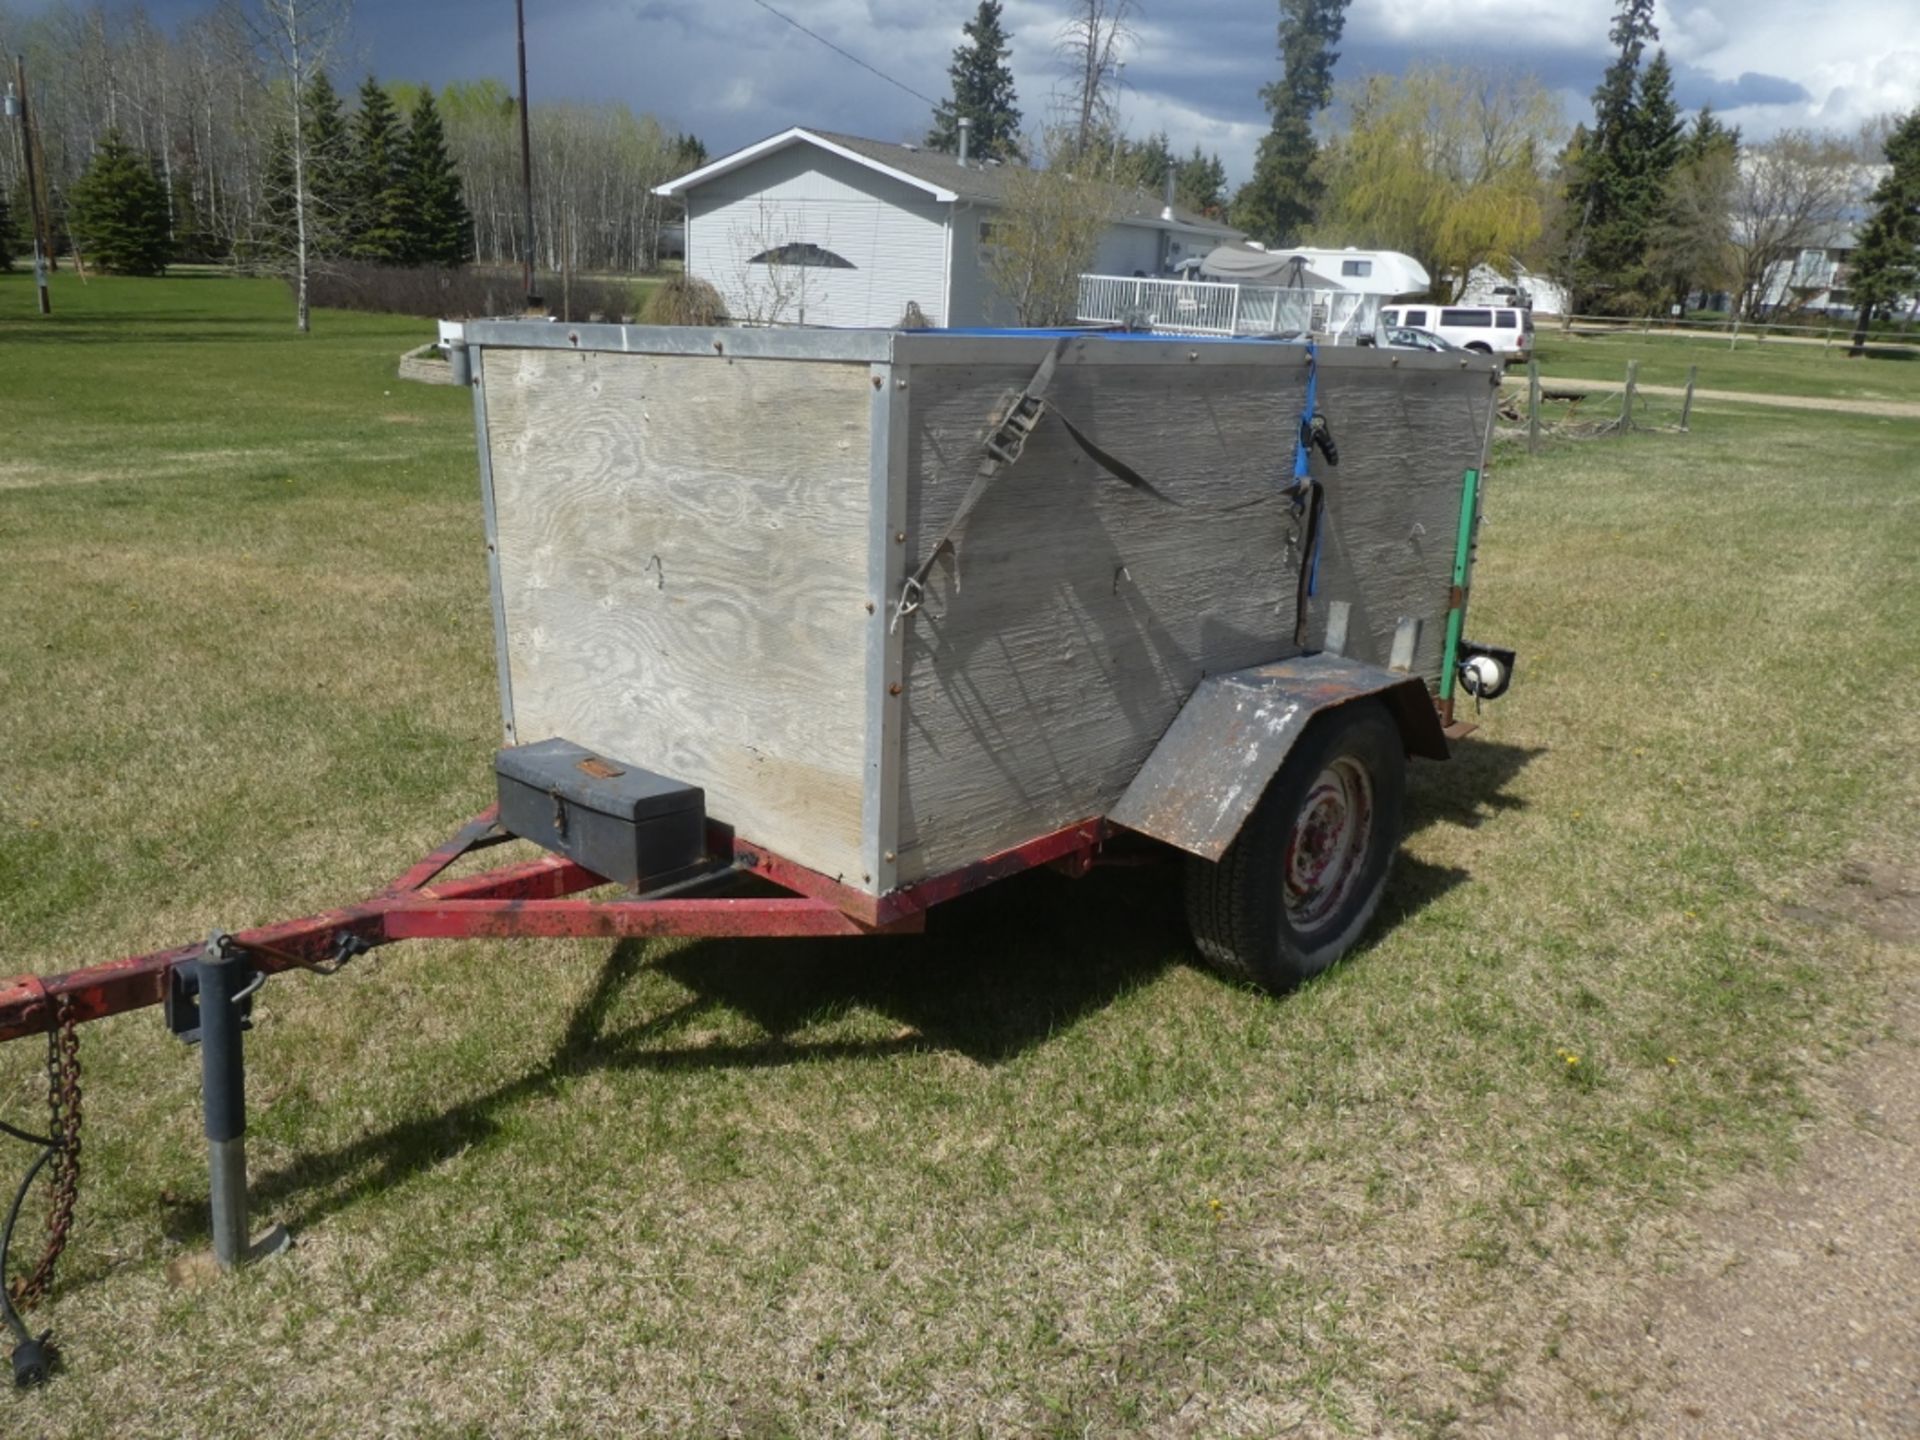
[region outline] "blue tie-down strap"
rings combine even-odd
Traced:
[[[1324,487],[1312,478],[1309,461],[1311,450],[1318,446],[1329,466],[1338,464],[1338,454],[1330,428],[1317,407],[1317,347],[1310,339],[1307,344],[1307,371],[1302,410],[1296,436],[1293,476],[1294,505],[1306,514],[1307,546],[1303,561],[1303,582],[1299,613],[1304,621],[1306,601],[1316,596],[1323,526]]]
[[[1310,480],[1309,460],[1310,438],[1317,405],[1317,346],[1309,339],[1306,348],[1306,379],[1302,411],[1296,437],[1293,476],[1296,489],[1303,490]]]

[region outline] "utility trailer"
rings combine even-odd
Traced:
[[[1469,726],[1454,719],[1456,691],[1493,699],[1511,679],[1513,652],[1466,641],[1463,629],[1498,373],[1484,358],[1275,342],[1060,331],[712,330],[503,321],[471,324],[452,359],[474,396],[503,735],[496,805],[376,895],[344,909],[57,975],[0,981],[0,1041],[44,1033],[49,1046],[51,1130],[32,1169],[53,1172],[56,1222],[29,1291],[43,1290],[71,1214],[78,1155],[78,1023],[159,1003],[176,1033],[201,1044],[216,1258],[232,1266],[259,1252],[247,1224],[242,1037],[248,996],[275,971],[335,972],[371,948],[413,938],[682,935],[847,936],[918,930],[939,902],[1043,864],[1077,874],[1119,852],[1184,857],[1190,924],[1200,953],[1232,974],[1277,991],[1317,973],[1353,946],[1377,909],[1399,840],[1407,756],[1441,759]],[[457,861],[516,838],[542,846],[539,857],[448,879]],[[43,1376],[48,1356],[8,1305],[20,1381]],[[3,1271],[23,1185],[0,1241]]]

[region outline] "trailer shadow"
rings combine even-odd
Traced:
[[[1045,1042],[1177,965],[1195,964],[1182,915],[1180,865],[1169,863],[1099,870],[1078,881],[1045,871],[1019,876],[940,907],[925,935],[867,940],[715,940],[672,949],[655,963],[692,993],[681,1004],[610,1033],[606,1025],[623,991],[652,957],[644,942],[616,944],[548,1060],[482,1094],[255,1177],[261,1209],[307,1227],[366,1195],[398,1185],[494,1135],[500,1115],[549,1094],[566,1078],[602,1072],[750,1069],[941,1051],[993,1066]],[[1438,823],[1471,825],[1524,803],[1504,793],[1506,785],[1539,751],[1491,743],[1462,748],[1463,773],[1440,781],[1418,769],[1409,799],[1409,834]],[[1401,856],[1374,936],[1404,922],[1472,877],[1466,870]],[[842,1041],[798,1038],[825,1016],[859,1007],[899,1022],[893,1037]],[[674,1043],[687,1026],[721,1011],[747,1017],[767,1038],[748,1044]],[[1364,965],[1371,940],[1344,963]]]

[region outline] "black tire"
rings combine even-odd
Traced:
[[[1353,947],[1376,913],[1401,839],[1406,782],[1406,757],[1398,727],[1383,703],[1355,702],[1317,716],[1296,744],[1235,841],[1217,863],[1189,858],[1186,876],[1187,920],[1202,956],[1224,973],[1278,993],[1321,973]],[[1367,820],[1350,831],[1346,818],[1361,809]],[[1294,845],[1297,830],[1306,849]]]
[[[1489,355],[1493,353],[1490,346],[1481,342],[1469,342],[1463,347],[1468,351],[1483,355]]]

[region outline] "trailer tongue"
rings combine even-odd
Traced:
[[[371,950],[408,939],[697,936],[851,936],[918,931],[932,906],[1040,865],[1080,875],[1116,850],[1186,856],[1189,913],[1199,952],[1223,969],[1277,992],[1319,972],[1354,945],[1378,908],[1397,846],[1407,756],[1447,756],[1455,686],[1489,699],[1511,680],[1513,652],[1466,641],[1464,629],[1496,377],[1486,362],[1280,344],[1047,334],[700,331],[498,323],[468,327],[503,722],[498,804],[359,904],[67,972],[0,982],[0,1040],[49,1037],[48,1133],[0,1127],[39,1149],[0,1232],[0,1317],[13,1331],[16,1382],[44,1380],[52,1353],[17,1312],[45,1293],[70,1228],[79,1173],[79,1024],[159,1004],[173,1033],[200,1046],[215,1259],[230,1267],[267,1252],[247,1216],[243,1039],[253,994],[277,972],[337,973]],[[7,1256],[27,1191],[45,1173],[54,1195],[46,1245],[31,1275],[5,1298]],[[473,857],[517,839],[545,853],[478,870]]]

